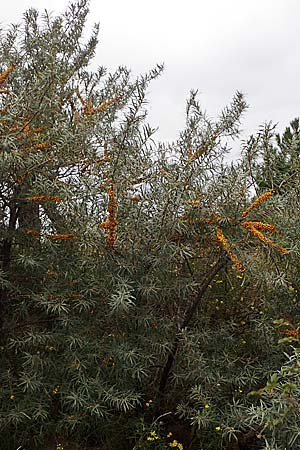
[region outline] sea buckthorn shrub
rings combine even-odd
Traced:
[[[157,143],[154,129],[147,122],[147,95],[149,84],[163,72],[161,64],[135,80],[127,69],[121,66],[112,74],[102,67],[92,71],[90,63],[96,51],[98,26],[87,41],[82,38],[89,2],[80,0],[58,16],[27,10],[22,25],[13,26],[1,35],[0,57],[0,329],[0,429],[2,450],[50,448],[97,448],[119,450],[176,448],[180,450],[206,448],[215,450],[276,447],[298,444],[295,428],[296,402],[284,384],[272,391],[268,390],[276,372],[285,373],[286,358],[292,358],[298,339],[299,242],[298,121],[293,122],[292,131],[276,138],[272,126],[266,126],[242,145],[241,157],[232,163],[228,159],[230,140],[238,138],[240,120],[248,105],[239,91],[215,120],[209,119],[200,106],[196,91],[191,92],[186,104],[186,125],[173,143]],[[291,401],[293,410],[287,414],[285,404]],[[281,422],[288,428],[282,439]]]

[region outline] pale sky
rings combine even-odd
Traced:
[[[90,0],[89,26],[94,22],[100,22],[100,40],[95,60],[95,64],[106,66],[110,71],[122,64],[132,69],[134,75],[150,70],[156,63],[165,63],[165,70],[162,76],[151,85],[149,95],[149,120],[152,126],[160,128],[156,138],[167,141],[175,140],[184,124],[185,101],[191,89],[198,89],[202,106],[211,118],[215,118],[223,107],[229,103],[236,90],[243,92],[250,107],[242,123],[243,137],[256,132],[259,126],[267,121],[279,122],[278,131],[282,131],[292,119],[300,116],[300,43],[299,39],[300,17],[300,0],[295,0],[104,0]],[[20,21],[23,12],[32,6],[40,10],[47,9],[57,13],[62,12],[68,4],[68,0],[12,0],[1,3],[1,26]]]

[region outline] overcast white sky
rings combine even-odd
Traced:
[[[157,63],[165,62],[165,70],[160,79],[153,82],[150,93],[150,121],[152,126],[159,126],[158,139],[173,141],[184,124],[185,101],[191,88],[199,90],[201,103],[209,116],[216,117],[223,106],[229,103],[236,90],[243,92],[250,106],[242,125],[244,136],[255,132],[260,124],[270,120],[279,123],[278,130],[282,131],[291,120],[300,115],[300,43],[299,38],[300,0],[104,0],[91,0],[89,26],[94,22],[100,22],[100,41],[95,62],[113,71],[118,65],[126,65],[136,74],[147,71]],[[20,21],[23,11],[32,6],[41,10],[45,8],[58,13],[63,11],[68,4],[69,0],[11,0],[2,3],[0,21],[2,25]]]

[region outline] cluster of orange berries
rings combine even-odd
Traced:
[[[8,77],[13,71],[15,69],[15,65],[12,65],[6,70],[2,73],[0,75],[0,86],[2,86]],[[7,90],[0,90],[0,93],[5,94],[9,93],[9,91]]]
[[[230,258],[231,260],[234,264],[234,266],[238,271],[242,272],[246,271],[243,265],[239,259],[232,251],[229,243],[225,237],[222,230],[219,228],[217,228],[216,233],[218,239],[227,254]]]
[[[83,107],[83,112],[85,116],[90,116],[100,112],[103,112],[106,108],[115,103],[121,100],[122,96],[118,96],[110,100],[102,102],[97,108],[94,108],[92,103],[93,102],[84,100],[80,93],[78,89],[77,88],[76,93],[78,98]],[[79,118],[77,110],[75,116],[76,120],[77,122]]]
[[[73,239],[75,236],[76,235],[71,233],[67,233],[65,234],[53,234],[47,235],[47,238],[54,240],[59,240],[64,241]],[[38,238],[39,238],[41,234],[40,231],[31,229],[27,229],[23,231],[26,235],[31,236]]]
[[[248,221],[244,220],[252,210],[256,208],[263,202],[269,199],[273,195],[275,191],[271,189],[261,195],[252,203],[248,206],[242,214],[242,220],[239,224],[243,227],[251,234],[262,242],[272,247],[276,250],[283,255],[287,254],[288,252],[285,248],[281,247],[263,234],[262,231],[273,233],[276,231],[276,227],[274,225],[260,222],[258,221]],[[234,266],[238,271],[242,272],[246,271],[243,265],[239,259],[232,251],[230,245],[226,239],[221,229],[217,227],[216,234],[218,239],[225,251],[228,255],[234,264]]]
[[[46,236],[50,239],[55,240],[64,240],[64,241],[73,239],[75,236],[75,235],[71,233],[66,233],[68,234],[54,234]]]
[[[245,222],[241,222],[241,225],[255,237],[257,238],[261,241],[277,250],[277,251],[283,255],[287,254],[287,250],[284,248],[275,243],[269,238],[264,235],[261,231],[266,231],[270,233],[274,233],[276,231],[276,227],[275,226],[271,224],[267,224],[255,221],[243,221]]]
[[[101,223],[100,227],[108,230],[108,236],[107,240],[108,246],[109,248],[114,249],[115,248],[116,236],[116,228],[118,223],[116,219],[117,205],[117,203],[115,191],[115,186],[113,182],[111,182],[108,191],[109,202],[108,207],[108,220]]]
[[[58,196],[52,196],[40,195],[36,195],[38,196],[33,196],[28,198],[29,201],[37,202],[48,201],[56,202],[60,202],[63,200],[62,197]]]

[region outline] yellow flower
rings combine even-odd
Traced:
[[[218,432],[222,429],[220,428],[222,427],[218,426],[214,428],[216,429],[215,430]]]
[[[171,437],[173,435],[172,432],[170,432],[167,434],[167,438]]]
[[[176,448],[176,446],[179,450],[183,450],[183,445],[176,440],[172,440],[174,441],[168,444],[170,445],[168,446]]]
[[[210,405],[209,407],[209,404],[205,404],[204,408],[207,409],[209,409]]]
[[[158,434],[154,431],[151,431],[149,436],[147,438],[148,441],[153,441],[159,439],[159,435],[156,435]]]

